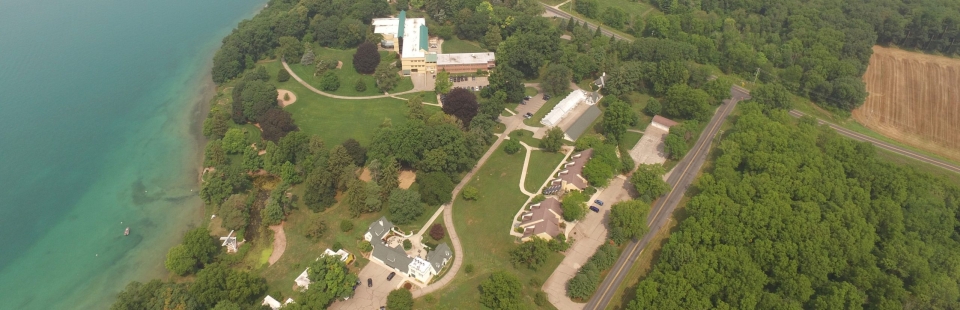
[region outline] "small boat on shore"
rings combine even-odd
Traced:
[[[124,235],[127,236],[130,234],[130,229],[128,226],[125,230]]]

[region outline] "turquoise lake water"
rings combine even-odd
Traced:
[[[0,217],[0,309],[105,309],[128,282],[166,276],[162,263],[167,249],[180,240],[184,231],[200,223],[203,217],[197,181],[201,142],[196,136],[205,103],[211,98],[213,86],[208,74],[211,58],[221,39],[241,20],[252,17],[266,0],[3,0],[0,7]],[[123,236],[124,227],[131,227],[131,236]]]

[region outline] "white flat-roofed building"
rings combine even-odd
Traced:
[[[495,53],[491,52],[484,53],[468,53],[438,54],[437,57],[437,69],[453,73],[468,72],[474,72],[479,69],[482,70],[491,70],[495,65]]]

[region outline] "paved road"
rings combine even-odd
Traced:
[[[842,135],[858,141],[868,142],[879,148],[907,157],[939,167],[956,173],[960,173],[960,167],[947,162],[914,152],[897,146],[842,127],[832,123],[817,119],[821,125],[827,125]],[[790,115],[798,118],[807,115],[797,110],[791,110],[789,113]]]
[[[559,9],[548,5],[543,3],[541,3],[545,10],[544,16],[553,17],[558,17],[566,19],[573,19],[578,20],[581,24],[586,23],[589,29],[596,31],[597,25],[586,21],[582,19],[575,17],[570,14]],[[601,33],[607,37],[612,36],[619,40],[625,40],[632,41],[631,39],[627,38],[603,28],[601,28]]]
[[[708,124],[692,149],[676,166],[667,181],[671,186],[671,190],[666,196],[660,197],[652,207],[648,216],[649,232],[639,241],[629,243],[610,272],[601,284],[593,297],[584,308],[590,310],[605,309],[626,275],[652,238],[666,224],[691,183],[695,180],[710,150],[711,145],[723,122],[733,109],[738,101],[749,98],[749,94],[744,89],[734,86],[731,90],[732,99],[725,100]]]

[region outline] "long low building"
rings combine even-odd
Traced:
[[[495,67],[495,53],[491,52],[485,53],[466,53],[444,54],[438,54],[436,62],[437,68],[439,70],[455,73],[475,72],[478,70],[489,70]]]

